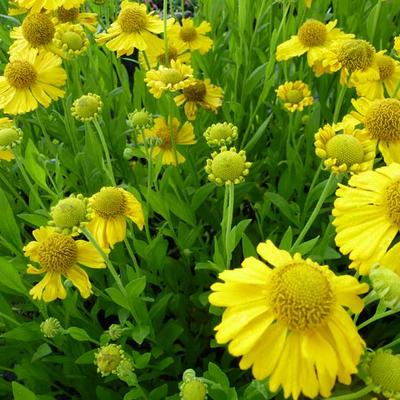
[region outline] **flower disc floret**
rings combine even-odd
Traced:
[[[98,349],[98,351],[95,355],[95,363],[97,366],[97,371],[103,376],[107,376],[111,374],[116,373],[118,368],[121,363],[125,358],[124,353],[120,345],[113,344],[109,344]]]
[[[190,42],[196,39],[197,37],[197,32],[194,26],[183,26],[180,31],[179,34],[181,39],[186,42]]]
[[[97,214],[104,218],[111,218],[124,215],[126,208],[126,199],[124,193],[121,189],[113,187],[104,187],[97,193],[92,197],[91,205],[96,214]]]
[[[40,324],[40,329],[44,336],[48,338],[53,338],[55,337],[63,331],[63,329],[58,319],[57,319],[53,317],[49,317],[51,318],[48,318]]]
[[[375,50],[373,46],[368,42],[364,40],[355,39],[347,41],[340,45],[337,56],[340,63],[351,72],[355,71],[364,70],[371,66],[375,56]]]
[[[28,88],[36,82],[37,78],[37,73],[33,65],[27,61],[20,60],[16,60],[9,63],[5,68],[4,75],[7,80],[9,84],[17,89],[24,89]]]
[[[65,9],[64,7],[60,7],[56,10],[56,14],[58,19],[61,23],[74,22],[76,21],[79,15],[79,8],[75,8]]]
[[[229,151],[226,147],[222,147],[219,153],[215,152],[212,155],[212,159],[208,159],[205,169],[208,174],[209,180],[214,182],[219,185],[223,185],[236,184],[241,183],[248,174],[251,163],[246,161],[246,156],[245,151],[242,150],[238,153],[235,148],[230,148]]]
[[[204,136],[209,146],[223,146],[228,145],[232,143],[237,139],[238,135],[238,128],[231,123],[223,122],[225,123],[219,123],[213,124],[204,132]]]
[[[326,150],[328,158],[336,158],[338,165],[345,164],[348,166],[352,166],[354,164],[363,162],[364,156],[364,150],[362,144],[355,136],[342,134],[340,135],[336,135],[329,140],[326,145]]]
[[[20,130],[16,128],[2,128],[4,129],[0,129],[0,149],[2,149],[9,148],[18,143],[21,141],[22,135]]]
[[[152,125],[153,119],[152,114],[147,111],[144,109],[140,110],[136,110],[132,113],[128,114],[127,125],[132,128],[141,129],[150,127]]]
[[[55,33],[55,29],[54,25],[50,19],[46,14],[42,13],[28,15],[24,20],[22,24],[22,33],[24,38],[34,47],[39,47],[45,45],[50,44],[53,38]]]
[[[400,179],[387,187],[385,195],[386,204],[388,215],[392,222],[400,228]]]
[[[324,44],[327,38],[327,31],[326,26],[321,22],[313,19],[307,21],[299,28],[298,35],[300,42],[305,46],[310,47],[319,46]]]
[[[97,117],[100,112],[102,108],[103,104],[100,97],[97,94],[89,93],[86,95],[84,95],[74,101],[72,108],[71,107],[72,114],[75,118],[84,122],[93,120]]]
[[[183,93],[185,97],[186,97],[188,101],[197,101],[199,102],[203,100],[205,95],[206,95],[206,87],[203,81],[197,80],[195,83],[183,88]]]
[[[193,379],[183,383],[180,390],[180,395],[182,400],[203,400],[207,398],[207,385],[197,378]]]
[[[301,99],[302,101],[304,97],[301,91],[296,89],[294,90],[289,90],[287,93],[286,98],[287,96],[287,101],[291,103],[297,104],[301,102]]]
[[[118,18],[118,21],[121,27],[121,30],[126,33],[137,33],[142,31],[146,29],[148,23],[147,16],[144,10],[140,6],[135,4],[131,4],[129,8],[126,8],[122,10]]]
[[[388,141],[400,140],[400,100],[387,98],[388,99],[378,100],[372,103],[365,116],[365,126],[372,138]]]
[[[395,68],[396,66],[394,60],[389,56],[382,54],[377,54],[375,58],[375,60],[379,68],[380,80],[384,80],[389,78],[392,77],[393,73],[395,72]]]
[[[271,279],[271,302],[273,311],[277,319],[285,322],[292,330],[301,331],[310,329],[323,323],[328,315],[330,315],[332,306],[335,301],[329,278],[322,268],[303,262],[305,263],[293,263],[274,270]]]

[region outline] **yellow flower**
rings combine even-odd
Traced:
[[[182,89],[191,84],[193,75],[193,69],[189,66],[182,63],[178,60],[177,61],[171,60],[170,67],[166,67],[161,64],[157,70],[152,69],[146,72],[145,82],[146,82],[150,92],[157,98],[160,98],[164,91],[170,91],[174,92]]]
[[[215,146],[223,146],[232,144],[238,137],[238,128],[231,123],[223,122],[225,123],[219,123],[213,124],[207,128],[203,135],[207,142],[210,147]]]
[[[78,120],[84,122],[88,122],[93,120],[97,118],[103,107],[103,103],[100,97],[96,94],[90,93],[86,93],[88,94],[83,95],[74,101],[71,110],[72,115]]]
[[[28,264],[27,272],[31,274],[40,274],[45,273],[44,278],[29,291],[34,299],[42,299],[47,302],[53,301],[58,298],[63,299],[66,297],[66,291],[61,281],[61,276],[68,278],[78,289],[83,298],[87,298],[91,293],[91,284],[87,274],[78,264],[93,268],[106,268],[103,259],[92,244],[83,240],[75,240],[70,236],[55,232],[51,227],[42,227],[33,231],[33,235],[36,241],[32,241],[24,247],[25,256],[29,257],[32,261],[41,264],[40,269]]]
[[[332,213],[334,217],[333,224],[336,228],[336,243],[342,253],[349,256],[352,261],[349,267],[357,269],[360,274],[368,274],[375,263],[379,263],[399,231],[400,223],[400,164],[394,163],[372,171],[366,171],[352,176],[347,185],[340,185],[336,192],[337,199],[335,201]]]
[[[182,45],[186,49],[192,51],[198,50],[201,54],[205,54],[211,49],[213,42],[209,37],[205,36],[205,34],[211,31],[211,25],[206,21],[202,21],[198,27],[195,27],[192,19],[182,19],[182,26],[178,24],[172,25],[168,32],[168,38],[177,43],[178,46]]]
[[[15,0],[19,7],[25,8],[30,10],[34,13],[40,12],[44,9],[49,10],[54,10],[61,6],[66,9],[70,9],[75,7],[79,7],[83,4],[85,0]]]
[[[398,56],[400,53],[400,36],[398,36],[394,38],[394,49]]]
[[[371,139],[378,141],[379,149],[383,156],[386,164],[394,162],[400,162],[400,100],[390,98],[371,101],[365,98],[360,98],[356,100],[353,98],[352,103],[356,111],[351,112],[350,115],[357,123],[363,123]]]
[[[14,158],[14,154],[12,150],[13,147],[21,142],[23,136],[22,131],[15,126],[13,121],[6,117],[2,117],[4,118],[0,118],[0,160],[10,161]]]
[[[278,98],[284,102],[284,107],[290,111],[290,112],[301,111],[307,106],[313,104],[313,97],[311,96],[311,92],[307,84],[301,81],[295,81],[293,82],[286,82],[278,87],[276,91]]]
[[[311,8],[312,4],[312,0],[304,0],[305,4],[307,8]]]
[[[105,44],[112,51],[116,51],[118,56],[127,55],[131,55],[136,47],[139,50],[148,50],[146,48],[159,46],[162,41],[155,34],[162,33],[164,29],[163,22],[158,16],[147,13],[146,5],[124,0],[121,4],[121,11],[116,21],[112,23],[107,32],[98,34],[96,41],[101,44]]]
[[[359,80],[356,73],[352,77],[352,83],[356,88],[358,96],[363,96],[371,100],[384,98],[385,88],[390,98],[395,94],[400,78],[400,63],[389,56],[384,55],[384,51],[380,51],[375,56],[375,61],[378,66],[379,72],[379,79],[371,80]],[[395,96],[400,98],[400,91],[398,91]]]
[[[80,9],[76,7],[76,8],[65,9],[64,7],[59,7],[53,11],[53,16],[52,20],[55,26],[56,25],[65,23],[80,24],[88,29],[89,31],[94,32],[96,31],[97,21],[97,14],[95,13],[80,12]]]
[[[337,377],[341,383],[350,384],[352,374],[357,373],[357,365],[363,352],[365,345],[348,313],[343,307],[348,307],[354,312],[361,312],[364,302],[357,296],[368,291],[368,285],[359,283],[355,278],[347,275],[337,276],[326,266],[321,266],[309,259],[304,260],[298,252],[292,257],[288,252],[277,249],[271,241],[257,245],[257,251],[273,268],[254,257],[249,257],[244,260],[241,268],[223,271],[219,276],[223,283],[216,283],[211,286],[213,292],[209,297],[210,304],[221,307],[226,307],[220,324],[215,327],[217,343],[230,343],[228,349],[233,356],[242,356],[239,366],[243,370],[251,367],[255,379],[262,380],[269,377],[269,389],[274,393],[282,385],[285,398],[291,396],[296,400],[302,392],[307,397],[314,398],[320,394],[325,397],[329,397]]]
[[[337,174],[348,171],[352,173],[358,173],[367,170],[372,169],[375,156],[375,152],[376,142],[369,139],[369,136],[364,129],[355,129],[354,124],[342,124],[343,128],[339,124],[332,126],[327,124],[315,134],[315,151],[317,156],[324,160],[324,164],[326,168]],[[338,134],[337,132],[342,129],[344,133]]]
[[[6,66],[4,72],[4,76],[0,76],[0,109],[9,114],[22,114],[33,110],[37,108],[39,103],[45,107],[49,106],[52,100],[56,100],[64,95],[64,91],[58,87],[65,85],[67,75],[61,66],[61,58],[51,53],[42,50],[38,51],[33,49],[21,54],[11,54],[10,61]]]
[[[177,159],[176,161],[173,146],[173,142],[178,145],[190,145],[196,143],[193,127],[190,122],[185,122],[181,128],[178,118],[173,118],[172,121],[173,141],[171,140],[171,130],[165,118],[163,117],[159,117],[154,120],[154,126],[150,129],[145,129],[144,133],[144,137],[158,139],[159,144],[153,148],[152,155],[154,160],[156,160],[160,154],[162,158],[162,164],[169,165],[167,164],[178,165],[176,164],[185,162],[185,157],[180,152],[176,150],[176,155]]]
[[[169,39],[168,44],[168,53],[167,64],[165,64],[165,50],[164,43],[161,43],[157,46],[146,49],[146,55],[150,68],[154,69],[158,67],[159,65],[170,66],[171,60],[177,61],[178,60],[182,63],[189,64],[191,61],[191,53],[186,50],[184,46],[177,46],[174,42],[173,44]],[[147,68],[147,64],[143,52],[139,53],[139,60],[141,65]]]
[[[345,34],[339,29],[335,27],[337,22],[336,20],[328,22],[326,25],[319,21],[311,19],[305,22],[299,29],[297,35],[292,36],[289,40],[277,46],[276,57],[277,61],[283,61],[307,53],[308,64],[312,66],[323,61],[329,51],[329,49],[335,42],[340,41],[354,37],[354,34]]]
[[[66,59],[70,59],[78,56],[86,52],[89,46],[89,41],[82,26],[79,24],[64,23],[57,26],[56,31],[54,38],[53,43],[58,55]]]
[[[14,28],[10,34],[10,37],[15,40],[11,46],[9,51],[11,54],[16,53],[23,53],[31,49],[44,49],[50,51],[52,50],[52,44],[55,32],[55,26],[49,17],[43,13],[32,13],[26,16],[21,26]]]
[[[189,85],[182,89],[182,93],[174,98],[175,101],[178,106],[184,105],[184,110],[188,120],[195,120],[198,106],[200,106],[215,113],[222,104],[223,96],[223,90],[219,86],[213,85],[209,79],[201,80],[193,78],[188,84]]]
[[[88,225],[88,227],[98,243],[104,248],[113,247],[115,243],[125,240],[126,235],[126,218],[131,219],[141,231],[144,225],[144,217],[141,205],[133,194],[121,188],[113,187],[103,187],[100,191],[93,195],[88,201],[93,213],[92,218]]]

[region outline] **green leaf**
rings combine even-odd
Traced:
[[[14,397],[14,400],[38,400],[35,394],[31,391],[21,384],[13,380],[12,385],[12,389]]]
[[[143,276],[142,277],[135,279],[128,283],[126,287],[127,294],[129,299],[135,299],[139,297],[140,295],[144,290],[146,286],[146,278],[147,277]]]
[[[308,241],[304,242],[297,247],[296,251],[302,253],[300,254],[305,255],[309,253],[316,245],[320,237],[320,235],[318,235],[318,236]]]
[[[87,352],[78,357],[75,361],[76,364],[93,364],[95,358],[95,354],[97,351],[97,349],[95,349]]]
[[[32,342],[36,340],[42,340],[43,336],[40,330],[39,324],[36,322],[27,322],[1,335],[1,337],[5,338],[9,340],[27,342]]]
[[[107,293],[116,304],[128,310],[130,310],[130,308],[126,298],[125,297],[121,292],[119,289],[112,287],[110,288],[105,289],[105,290]]]
[[[26,147],[24,161],[25,167],[27,171],[34,181],[40,186],[45,189],[49,189],[46,182],[46,172],[44,168],[39,164],[38,159],[40,155],[39,151],[36,148],[34,144],[30,138]]]
[[[71,327],[67,329],[67,333],[74,339],[78,341],[92,341],[92,340],[85,330],[81,328],[75,327]]]
[[[43,343],[43,344],[39,346],[35,353],[33,355],[31,361],[33,362],[46,356],[52,353],[52,351],[50,347],[47,343]]]
[[[7,197],[4,191],[0,187],[0,201],[1,207],[0,230],[0,234],[4,239],[10,243],[17,249],[21,249],[22,245],[19,228],[16,222],[13,211],[10,205]]]
[[[229,388],[229,380],[223,371],[215,364],[211,362],[209,362],[208,367],[208,371],[204,374],[206,378],[211,380],[215,382],[215,383],[219,383],[222,387],[227,388]]]
[[[23,283],[22,278],[21,280],[20,274],[16,267],[13,265],[13,261],[3,257],[0,257],[0,274],[2,278],[0,283],[15,291],[22,294],[27,294],[27,290]]]

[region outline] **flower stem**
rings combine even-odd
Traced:
[[[389,310],[385,312],[377,314],[360,324],[357,328],[359,330],[372,323],[378,320],[397,313],[399,312],[399,311],[395,309],[393,310]]]
[[[163,15],[164,33],[163,31],[164,37],[164,49],[165,53],[164,58],[165,66],[169,65],[168,64],[168,45],[167,26],[167,20],[168,4],[168,0],[163,0]]]
[[[341,87],[335,106],[333,118],[333,123],[336,123],[338,119],[341,108],[343,101],[347,88],[347,82],[341,86]]]
[[[125,238],[124,241],[126,247],[129,255],[132,260],[135,270],[136,274],[140,277],[141,273],[139,265],[133,251],[129,242],[127,238]]]
[[[290,251],[295,251],[306,235],[314,222],[321,208],[327,197],[332,184],[335,180],[335,174],[331,173],[326,184],[314,209],[312,213],[307,222],[300,233],[297,239],[293,245]]]
[[[234,202],[234,184],[232,183],[225,186],[224,208],[223,217],[223,221],[225,225],[225,238],[224,240],[226,256],[226,268],[230,268],[231,259],[232,255],[229,247],[229,239],[232,227],[233,212]]]
[[[93,121],[93,122],[97,131],[99,135],[100,139],[106,159],[107,167],[106,172],[113,186],[116,186],[116,182],[114,176],[112,164],[110,155],[109,151],[104,135],[103,131],[96,117]]]
[[[339,396],[330,397],[330,400],[353,400],[358,399],[364,396],[369,393],[373,390],[373,387],[374,386],[370,385],[354,393],[341,395]]]

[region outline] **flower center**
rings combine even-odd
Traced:
[[[148,21],[146,13],[142,9],[141,7],[135,4],[130,4],[129,8],[126,8],[122,10],[118,18],[119,23],[122,31],[126,33],[138,33],[142,31],[147,27]]]
[[[386,207],[389,219],[396,225],[400,228],[400,180],[389,185],[386,189]]]
[[[206,88],[205,84],[201,81],[198,81],[198,82],[183,89],[183,93],[184,95],[187,99],[189,101],[199,102],[204,100],[204,96],[206,95]]]
[[[85,201],[79,198],[71,197],[59,201],[57,205],[53,208],[51,212],[51,216],[55,225],[60,228],[72,228],[80,225],[80,223],[86,220],[86,206]]]
[[[167,65],[169,65],[171,61],[172,60],[176,61],[178,57],[178,51],[175,47],[171,46],[169,46],[168,49],[167,61]],[[158,64],[163,65],[165,64],[165,51],[164,53],[158,56],[157,59]]]
[[[79,8],[74,8],[68,9],[68,10],[63,7],[59,7],[56,12],[58,18],[61,23],[72,22],[73,22],[78,18],[79,14]]]
[[[106,187],[92,197],[92,202],[91,204],[94,211],[101,217],[106,219],[124,215],[126,208],[126,200],[123,191],[117,188],[111,187]]]
[[[212,140],[216,140],[225,139],[229,137],[233,134],[233,131],[230,125],[221,123],[216,123],[218,124],[213,125],[210,130],[209,133],[209,138]]]
[[[20,134],[16,129],[12,128],[3,128],[5,129],[0,129],[0,146],[8,146],[12,144],[20,138]]]
[[[182,400],[203,400],[207,398],[207,391],[206,387],[204,383],[197,379],[194,379],[190,381],[185,383],[184,384],[181,390],[181,396]]]
[[[154,134],[155,137],[153,139],[154,143],[158,144],[161,148],[167,149],[171,148],[171,132],[169,128],[160,128],[155,131]],[[177,133],[174,128],[173,136],[174,134],[175,141],[176,143],[176,139]]]
[[[285,322],[292,329],[298,331],[303,331],[323,323],[330,314],[334,300],[334,296],[329,279],[322,268],[308,264],[304,262],[299,262],[280,267],[274,269],[271,281],[271,288],[270,299],[273,311],[278,320]]]
[[[380,76],[380,80],[384,80],[391,77],[393,74],[395,70],[395,64],[392,58],[388,56],[384,55],[378,54],[375,59],[378,65]]]
[[[75,50],[73,51],[79,50],[81,49],[83,45],[83,41],[81,36],[77,33],[72,31],[68,31],[63,33],[61,39],[62,43],[67,45],[68,49]]]
[[[93,118],[101,109],[100,97],[89,94],[82,96],[74,102],[75,110],[76,114],[81,118],[85,119],[89,118]]]
[[[161,81],[166,84],[170,84],[173,85],[183,80],[183,76],[182,73],[172,68],[166,68],[161,71],[160,72]]]
[[[365,126],[372,138],[387,141],[393,141],[400,140],[400,101],[396,99],[392,99],[388,99],[378,100],[372,103],[365,116]]]
[[[53,233],[44,241],[39,245],[38,256],[40,263],[46,271],[65,274],[73,265],[77,260],[77,246],[74,240],[69,236],[57,233]]]
[[[150,123],[151,121],[151,114],[144,110],[140,110],[142,111],[136,111],[128,115],[128,121],[131,127],[144,127]]]
[[[369,369],[369,374],[374,384],[378,385],[382,391],[396,392],[400,392],[400,358],[398,355],[394,355],[389,352],[380,351],[375,354],[370,362]]]
[[[180,31],[180,38],[185,42],[190,42],[196,39],[197,37],[197,32],[195,28],[193,27],[182,27]]]
[[[25,18],[22,24],[22,33],[24,37],[33,47],[37,47],[45,45],[51,43],[55,32],[55,28],[51,20],[44,14],[39,13],[29,15]]]
[[[375,49],[371,44],[364,40],[350,40],[341,45],[338,54],[338,60],[342,63],[343,67],[347,68],[349,71],[364,70],[371,66],[373,60],[375,55]]]
[[[355,137],[351,135],[341,134],[333,137],[327,142],[326,147],[328,158],[333,158],[337,160],[337,165],[345,164],[348,166],[362,162],[364,158],[364,150],[361,142]]]
[[[303,93],[299,90],[291,89],[293,90],[289,90],[286,95],[286,98],[289,103],[296,104],[300,103],[303,99],[304,98]]]
[[[241,177],[244,169],[245,169],[245,161],[242,156],[234,151],[227,150],[229,151],[224,151],[216,155],[212,162],[212,172],[216,178],[219,178],[223,181],[229,181],[233,182]]]
[[[9,63],[5,68],[4,75],[10,85],[18,89],[25,89],[29,87],[36,82],[37,77],[37,73],[33,65],[26,61],[17,60]]]
[[[98,369],[100,373],[104,376],[108,375],[115,372],[122,360],[121,351],[119,346],[115,344],[111,344],[106,346],[101,347],[98,352],[95,356]]]
[[[301,43],[305,46],[310,47],[319,46],[325,43],[327,36],[327,31],[325,25],[319,21],[315,20],[308,20],[300,27],[298,33],[298,37]]]

